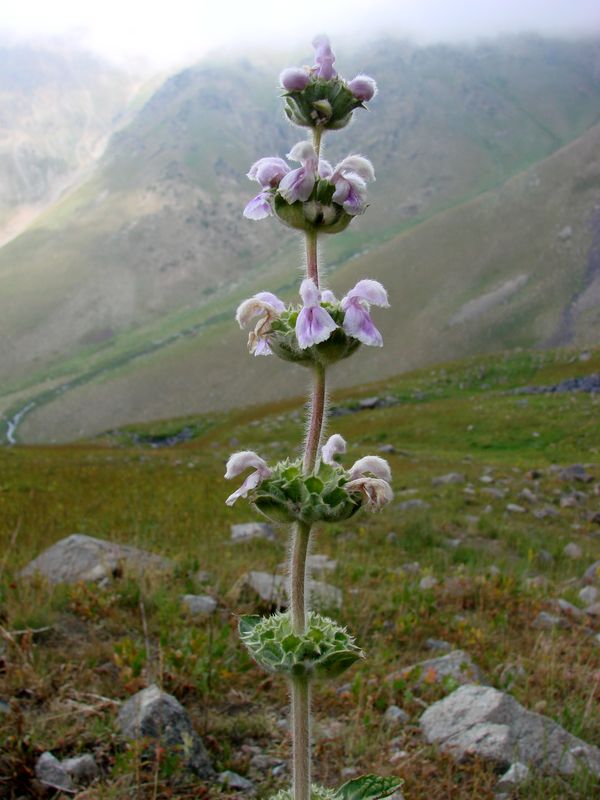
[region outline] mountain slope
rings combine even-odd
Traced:
[[[583,300],[598,289],[598,222],[600,214],[600,125],[539,164],[510,179],[504,185],[439,214],[360,257],[347,262],[332,274],[330,282],[339,295],[365,275],[381,280],[388,288],[392,310],[375,312],[385,340],[384,349],[364,348],[350,361],[338,365],[332,374],[334,386],[347,386],[397,373],[401,370],[454,357],[518,346],[542,346],[553,341],[584,343],[600,338],[600,312]],[[20,432],[26,441],[44,441],[52,430],[52,438],[70,439],[131,421],[173,416],[302,394],[306,379],[304,371],[274,359],[250,358],[245,351],[245,335],[234,326],[232,305],[226,318],[216,317],[193,336],[187,335],[70,390],[27,414]],[[277,283],[265,283],[262,288],[277,288]]]
[[[0,251],[0,359],[3,365],[0,391],[15,390],[68,368],[64,360],[78,356],[95,360],[127,350],[129,335],[157,338],[177,332],[182,311],[198,322],[195,312],[270,268],[288,271],[297,258],[291,234],[273,225],[252,225],[241,218],[241,209],[254,190],[243,175],[255,158],[270,153],[285,153],[302,132],[285,124],[276,92],[277,70],[243,62],[199,64],[169,79],[122,132],[115,136],[93,177]],[[332,161],[355,149],[373,159],[378,176],[369,213],[329,245],[330,258],[337,263],[464,199],[500,183],[521,168],[543,158],[599,120],[598,42],[565,42],[526,38],[468,48],[438,46],[421,48],[401,42],[383,42],[358,51],[339,67],[347,76],[364,69],[377,77],[381,89],[369,114],[356,115],[356,123],[326,145]]]

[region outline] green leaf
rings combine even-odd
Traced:
[[[402,779],[393,776],[385,777],[381,777],[374,775],[366,775],[349,781],[341,786],[337,791],[333,797],[337,800],[380,800],[391,795],[400,788],[404,782]]]
[[[354,664],[362,656],[355,651],[345,650],[341,650],[332,653],[320,661],[317,668],[319,673],[331,678],[337,677]]]
[[[260,621],[261,621],[262,617],[258,615],[244,615],[239,618],[238,627],[239,633],[241,637],[248,635]]]

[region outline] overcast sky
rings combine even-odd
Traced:
[[[309,42],[317,32],[327,32],[331,38],[395,32],[425,42],[462,39],[525,31],[565,35],[600,32],[600,0],[371,0],[254,0],[169,0],[154,6],[150,0],[104,0],[94,3],[84,0],[5,0],[0,11],[0,32],[18,38],[65,37],[122,61],[130,57],[143,57],[159,68],[174,66],[218,48],[228,46],[257,48],[271,45]]]

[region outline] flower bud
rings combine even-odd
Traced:
[[[283,70],[279,78],[281,86],[288,91],[301,91],[306,88],[306,87],[310,81],[310,75],[305,69],[292,67]]]
[[[377,94],[377,83],[370,77],[362,74],[356,76],[353,80],[348,83],[348,87],[355,98],[363,102],[369,101]]]

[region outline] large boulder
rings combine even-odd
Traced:
[[[544,770],[569,775],[584,767],[600,777],[600,750],[575,737],[551,719],[527,710],[509,695],[487,686],[464,685],[442,700],[431,705],[421,716],[421,728],[428,742],[437,744],[458,761],[473,756],[482,757],[505,767],[517,761]]]
[[[175,697],[163,691],[157,685],[152,685],[132,696],[121,708],[118,717],[118,725],[123,737],[130,739],[150,739],[160,741],[161,745],[179,754],[189,770],[201,777],[205,778],[214,776],[214,772],[201,739],[194,730],[188,714]]]
[[[387,677],[391,680],[401,679],[409,682],[414,685],[443,683],[447,680],[453,681],[457,684],[471,684],[476,681],[480,683],[485,683],[483,673],[464,650],[454,650],[446,655],[422,661],[410,666],[407,666]]]
[[[122,545],[82,534],[73,534],[55,543],[44,551],[27,565],[20,573],[20,577],[31,577],[38,573],[51,584],[74,583],[81,581],[105,581],[117,576],[125,569],[140,573],[146,571],[164,571],[173,568],[173,561],[141,549],[126,545]]]

